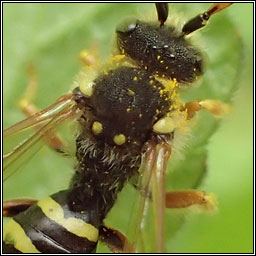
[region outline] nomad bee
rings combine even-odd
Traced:
[[[3,134],[5,139],[29,128],[33,128],[35,134],[4,154],[4,180],[15,172],[29,150],[35,147],[41,139],[58,152],[66,153],[63,141],[55,131],[56,126],[71,118],[79,125],[76,135],[76,156],[77,162],[69,188],[49,196],[42,200],[20,199],[6,200],[3,205],[3,215],[13,217],[3,229],[3,253],[90,253],[95,252],[99,240],[103,242],[114,252],[138,252],[138,238],[142,224],[147,202],[152,202],[155,215],[156,252],[164,252],[164,216],[165,208],[183,208],[193,205],[199,205],[206,208],[214,207],[212,196],[200,191],[188,190],[165,192],[165,173],[168,160],[171,154],[173,141],[186,124],[191,119],[203,108],[214,115],[222,115],[228,106],[216,100],[196,100],[189,102],[183,102],[178,93],[181,86],[191,84],[203,74],[204,64],[202,53],[187,40],[187,35],[205,26],[212,15],[231,5],[230,3],[216,3],[203,13],[189,20],[180,31],[176,28],[165,23],[168,17],[168,3],[156,3],[158,21],[152,23],[135,20],[118,26],[116,30],[116,43],[118,51],[104,67],[98,67],[94,57],[83,51],[84,68],[77,76],[73,91],[61,97],[51,106],[41,111],[37,112],[32,104],[25,99],[22,103],[22,107],[29,117],[5,130]],[[131,178],[139,180],[136,188],[140,196],[138,201],[139,209],[136,213],[135,224],[133,228],[134,236],[129,239],[119,231],[104,225],[104,220],[115,203],[119,192]]]

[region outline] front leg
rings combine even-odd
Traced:
[[[215,196],[211,193],[207,193],[203,191],[191,190],[187,189],[189,190],[179,190],[175,191],[167,192],[165,197],[166,201],[166,208],[186,208],[192,206],[197,206],[201,209],[203,209],[211,211],[216,209],[217,201]]]
[[[205,110],[210,113],[214,116],[217,117],[221,117],[226,114],[230,112],[231,108],[232,107],[228,104],[222,103],[221,101],[209,99],[207,100],[196,100],[186,103],[184,110],[185,111],[187,111],[187,118],[190,119],[194,117],[197,112],[201,110]]]

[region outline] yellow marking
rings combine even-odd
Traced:
[[[4,229],[3,232],[3,239],[6,243],[7,244],[13,244],[14,247],[18,250],[24,253],[40,253],[33,244],[29,237],[26,234],[22,227],[13,219],[11,219],[7,224]]]
[[[140,112],[139,117],[141,118],[143,116]]]
[[[128,93],[132,96],[136,95],[135,94],[135,92],[133,90],[129,89],[128,88]]]
[[[167,134],[172,132],[177,126],[173,120],[173,119],[169,117],[165,117],[161,119],[154,124],[153,127],[154,132],[161,134]]]
[[[102,133],[103,129],[103,127],[101,123],[96,121],[95,121],[92,126],[92,130],[95,135],[97,135],[101,133]]]
[[[165,62],[162,60],[159,62],[162,64]]]
[[[93,66],[89,66],[91,67],[87,67],[86,70],[83,71],[79,73],[77,77],[77,81],[75,81],[75,86],[79,86],[80,91],[82,92],[84,96],[89,98],[93,95],[94,85],[95,85],[94,80],[98,75],[98,73],[94,68]]]
[[[117,135],[115,135],[113,141],[114,139],[114,143],[117,145],[121,145],[125,143],[126,142],[126,138],[125,135],[121,134]]]
[[[80,237],[84,237],[93,242],[96,242],[98,239],[98,229],[92,225],[83,221],[83,220],[72,217],[64,218],[64,213],[62,207],[55,201],[50,197],[47,197],[47,198],[38,202],[37,204],[41,209],[46,216],[57,223],[65,228],[70,232]]]
[[[131,111],[131,108],[127,108],[126,111],[129,112]]]
[[[90,97],[94,94],[93,93],[94,82],[90,82],[86,84],[80,84],[80,91],[85,95],[83,96]]]
[[[118,62],[124,58],[126,56],[122,54],[117,54],[119,55],[116,55],[112,57],[112,61],[117,62]]]
[[[135,81],[139,80],[138,79],[138,77],[136,76],[132,79]]]
[[[158,61],[161,57],[159,54],[157,57],[157,59]]]

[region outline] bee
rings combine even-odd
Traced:
[[[19,200],[10,200],[4,203],[5,216],[15,215],[6,227],[4,233],[4,252],[86,253],[94,251],[99,239],[105,243],[114,251],[136,251],[137,237],[142,226],[144,210],[148,201],[152,201],[156,223],[156,252],[164,252],[164,209],[187,207],[195,204],[210,207],[212,203],[209,195],[199,191],[188,190],[165,192],[164,180],[167,163],[172,151],[173,145],[179,131],[186,127],[187,122],[195,116],[199,110],[204,109],[218,116],[226,111],[227,106],[215,100],[193,100],[186,103],[180,99],[178,92],[184,84],[189,85],[203,74],[203,57],[200,51],[187,40],[188,35],[206,25],[209,17],[230,5],[226,3],[214,4],[205,12],[188,21],[180,31],[166,24],[168,16],[168,4],[156,4],[158,22],[150,23],[138,20],[116,27],[118,53],[112,57],[111,63],[98,67],[91,61],[77,76],[74,89],[69,93],[59,98],[53,105],[4,131],[4,137],[8,138],[28,128],[37,130],[34,135],[4,155],[4,175],[6,179],[14,172],[27,153],[43,138],[57,151],[66,152],[54,131],[55,127],[70,118],[80,125],[76,137],[76,153],[77,163],[70,187],[39,201]],[[135,177],[140,180],[136,187],[139,193],[139,209],[134,226],[135,239],[130,241],[121,233],[104,225],[103,221],[115,203],[118,194],[126,183]],[[48,237],[38,235],[37,230],[43,231]]]

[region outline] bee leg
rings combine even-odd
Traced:
[[[166,207],[169,208],[184,208],[195,205],[195,206],[199,206],[199,208],[211,211],[216,209],[216,199],[214,195],[212,194],[207,194],[206,192],[193,190],[176,190],[178,191],[174,191],[168,192],[166,194]]]
[[[97,66],[98,63],[100,59],[99,54],[99,45],[96,43],[92,43],[92,44],[89,51],[84,49],[80,52],[79,57],[80,60],[85,67],[92,66]]]
[[[117,253],[134,252],[134,249],[131,244],[129,244],[128,240],[125,235],[124,235],[120,232],[117,230],[105,226],[101,226],[99,230],[99,237],[101,242],[105,243],[108,247],[113,253]],[[124,250],[125,247],[125,252]]]
[[[167,20],[169,11],[168,7],[168,3],[155,3],[156,8],[158,16],[158,21],[160,22],[160,26],[164,25],[165,21]]]
[[[201,14],[198,15],[190,20],[183,26],[182,31],[184,35],[187,35],[205,26],[212,15],[221,11],[225,8],[226,8],[233,4],[231,3],[215,3],[205,12]]]
[[[10,200],[5,200],[3,203],[3,216],[6,217],[12,217],[24,211],[31,206],[37,202],[37,200],[31,199],[12,199]]]
[[[29,82],[24,96],[19,102],[19,106],[20,108],[27,117],[29,117],[33,115],[38,112],[39,112],[39,109],[32,103],[35,96],[38,82],[37,73],[35,67],[33,63],[29,63],[27,70],[29,77]],[[61,153],[65,153],[66,155],[65,148],[65,141],[58,134],[53,132],[49,132],[45,137],[45,141],[47,145],[51,147],[54,150]],[[42,127],[38,126],[37,128],[38,130]]]
[[[85,67],[90,66],[95,66],[97,65],[97,61],[93,54],[91,54],[86,50],[82,50],[79,55],[79,57],[82,63]]]
[[[215,100],[196,100],[186,103],[184,110],[187,111],[188,119],[191,119],[198,111],[203,109],[207,111],[216,117],[221,117],[226,114],[230,112],[231,108],[232,107],[228,104],[222,103],[221,101]]]

